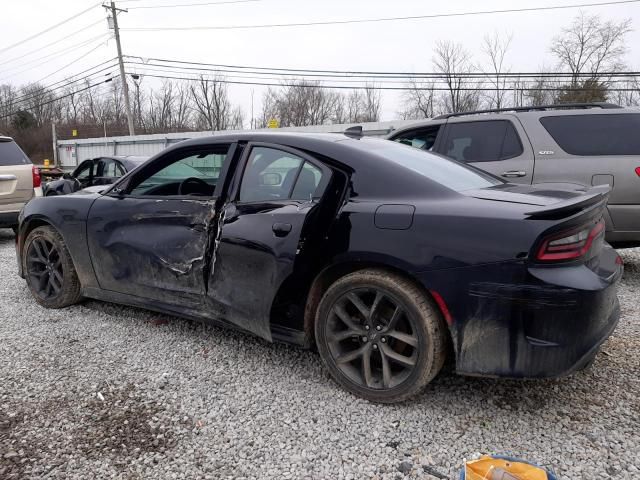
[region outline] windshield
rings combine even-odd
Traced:
[[[505,183],[500,180],[479,170],[435,154],[408,146],[385,140],[381,140],[374,152],[397,164],[409,169],[438,183],[452,190],[457,191],[486,188]]]

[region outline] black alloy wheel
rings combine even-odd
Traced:
[[[48,308],[61,308],[76,303],[80,298],[80,284],[70,255],[62,237],[53,227],[43,226],[37,228],[30,232],[25,241],[23,252],[23,270],[30,290],[33,296],[38,303]]]
[[[404,277],[386,272],[374,270],[363,270],[345,276],[332,285],[321,300],[316,317],[316,342],[323,361],[336,381],[348,390],[373,401],[390,403],[403,400],[420,391],[438,372],[444,363],[446,342],[445,329],[441,316],[426,292]]]
[[[59,252],[54,243],[43,237],[37,237],[28,246],[26,259],[30,280],[37,295],[44,300],[50,299],[60,294],[63,286],[63,278],[62,259]]]

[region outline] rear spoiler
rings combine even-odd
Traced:
[[[576,213],[589,207],[607,201],[611,188],[609,185],[599,185],[592,188],[579,197],[562,201],[548,206],[538,208],[524,214],[533,219],[539,219],[560,218],[568,216],[569,214]]]

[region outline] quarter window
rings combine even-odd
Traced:
[[[640,155],[640,114],[629,113],[625,114],[592,114],[551,116],[543,117],[539,120],[543,126],[563,150],[569,154],[584,156],[619,155]]]
[[[442,150],[445,155],[456,160],[468,163],[498,161],[516,157],[523,153],[523,148],[516,130],[510,121],[502,120],[490,121],[454,123],[448,126],[447,138]]]
[[[264,202],[290,199],[304,201],[310,201],[319,196],[318,188],[322,179],[322,170],[298,156],[284,151],[266,147],[254,147],[251,151],[243,177],[240,189],[239,202]]]
[[[423,128],[404,133],[393,139],[395,141],[402,144],[407,145],[427,151],[431,151],[435,144],[440,127],[440,125],[427,128]]]

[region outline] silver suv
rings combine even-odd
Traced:
[[[23,206],[33,197],[42,195],[41,180],[39,170],[13,140],[8,137],[0,136],[0,228],[14,228],[17,224],[18,215]]]
[[[603,103],[592,103],[489,110],[445,115],[413,124],[390,134],[388,139],[441,154],[482,169],[513,183],[532,184],[539,187],[558,189],[585,190],[596,185],[608,184],[612,187],[606,217],[606,238],[614,247],[640,246],[640,111]]]

